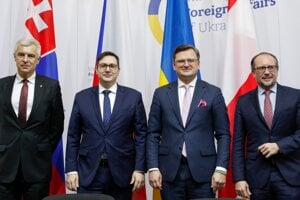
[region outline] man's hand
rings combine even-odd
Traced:
[[[160,189],[161,191],[162,187],[162,176],[159,170],[153,170],[155,171],[150,171],[149,174],[149,180],[150,184],[153,188]]]
[[[265,143],[263,144],[258,147],[258,151],[263,154],[266,158],[268,158],[278,153],[279,151],[279,147],[277,143]]]
[[[130,184],[134,184],[133,187],[132,192],[134,192],[138,190],[143,186],[144,186],[145,180],[144,172],[142,172],[134,171],[132,175],[132,178]]]
[[[79,178],[77,173],[75,174],[71,174],[67,175],[66,180],[67,187],[68,189],[73,191],[77,191],[77,189],[79,186]]]
[[[239,181],[235,183],[235,188],[237,195],[241,197],[246,199],[250,199],[250,197],[251,193],[247,182],[245,181]]]
[[[226,182],[226,175],[223,174],[218,172],[214,172],[213,176],[212,177],[211,184],[211,188],[213,188],[213,192],[215,192],[220,189],[224,187]]]

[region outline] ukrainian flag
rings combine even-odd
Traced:
[[[173,68],[172,59],[173,53],[176,47],[180,45],[185,44],[194,45],[194,40],[188,5],[187,0],[167,0],[166,14],[165,19],[164,32],[162,49],[161,66],[159,81],[159,86],[162,86],[174,81],[177,80],[177,75]],[[157,200],[161,199],[160,197],[159,190],[155,189],[153,193],[153,200]],[[200,77],[200,71],[197,76]]]
[[[185,44],[189,44],[194,46],[194,39],[192,29],[187,0],[168,0],[167,2],[165,22],[164,29],[163,44],[162,48],[161,67],[159,82],[160,86],[167,84],[177,79],[177,75],[173,69],[172,62],[172,58],[174,49],[179,45]]]

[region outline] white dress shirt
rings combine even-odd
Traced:
[[[258,87],[258,96],[260,109],[263,115],[264,111],[264,107],[265,93],[264,94],[265,90],[266,89],[264,89],[259,86]],[[272,106],[272,110],[273,114],[274,114],[276,102],[277,87],[277,83],[269,90],[271,91],[270,94],[270,99]]]
[[[12,105],[15,112],[18,117],[19,108],[19,104],[21,91],[23,84],[23,78],[18,74],[16,74],[16,76],[13,87],[11,99]],[[27,79],[28,81],[28,90],[27,105],[26,120],[28,120],[30,114],[32,109],[34,96],[35,84],[36,73],[35,72]]]
[[[102,92],[105,90],[109,90],[110,92],[108,96],[109,96],[111,108],[111,113],[112,113],[116,97],[117,88],[117,84],[115,83],[111,88],[107,89],[103,88],[100,84],[99,87],[99,97],[100,107],[102,119],[103,119],[103,115],[104,99],[104,94]]]

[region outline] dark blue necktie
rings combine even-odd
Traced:
[[[106,127],[108,123],[111,115],[111,107],[110,103],[109,94],[111,91],[109,90],[105,90],[102,92],[104,95],[103,111],[103,122]]]

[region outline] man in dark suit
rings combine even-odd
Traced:
[[[256,89],[240,97],[237,104],[235,118],[232,165],[233,171],[233,179],[237,194],[245,198],[258,199],[275,199],[280,200],[291,199],[293,200],[300,199],[300,91],[289,87],[283,86],[277,83],[278,67],[278,60],[273,54],[266,52],[262,52],[253,57],[251,61],[251,69],[258,85]]]
[[[0,79],[0,163],[0,199],[11,200],[39,200],[48,195],[49,191],[49,185],[51,178],[52,166],[51,156],[63,132],[64,116],[60,87],[58,81],[36,74],[35,70],[40,58],[40,45],[35,39],[22,39],[17,42],[14,53],[14,57],[17,68],[17,74]],[[25,96],[21,99],[22,91]]]
[[[220,89],[204,81],[197,79],[200,55],[197,49],[189,45],[181,45],[176,48],[173,55],[173,67],[178,76],[178,80],[156,90],[154,94],[148,121],[147,150],[147,166],[149,170],[149,177],[150,185],[155,188],[161,189],[161,195],[164,200],[184,199],[192,199],[210,197],[214,197],[217,190],[224,187],[229,159],[229,147],[230,141],[229,124],[225,102]],[[217,148],[216,150],[214,138],[216,141]]]
[[[141,94],[136,90],[116,84],[116,81],[120,71],[118,56],[112,52],[107,51],[99,55],[97,59],[96,72],[99,78],[100,82],[99,86],[88,88],[76,94],[70,119],[67,142],[66,159],[67,187],[80,193],[99,193],[108,194],[119,200],[131,200],[132,192],[137,190],[144,185],[145,157],[145,145],[147,125],[146,116]],[[110,106],[106,103],[109,102]]]

